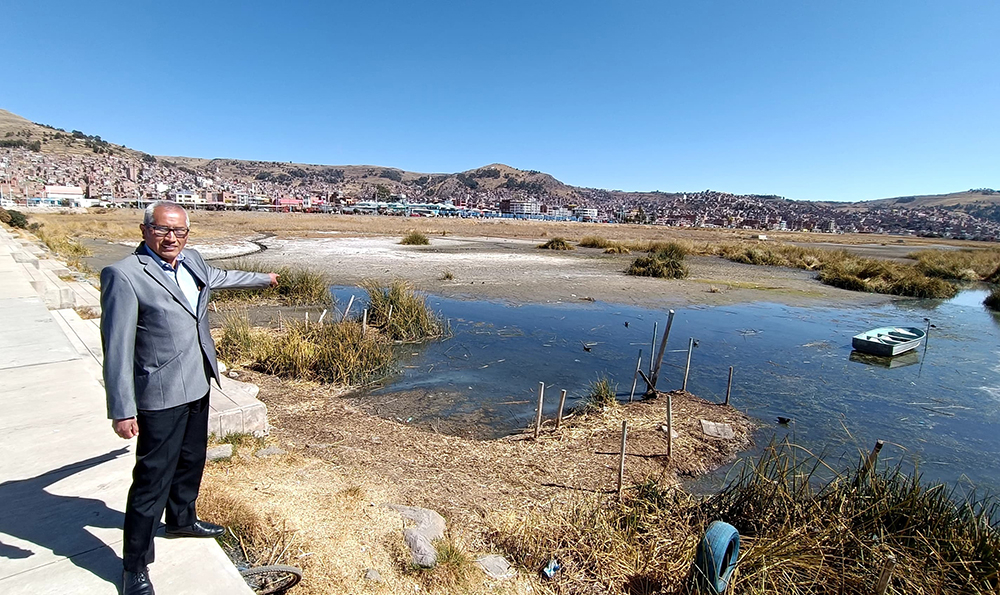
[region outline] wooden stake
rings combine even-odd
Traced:
[[[342,322],[346,320],[354,300],[354,296],[352,295],[342,317]]]
[[[306,312],[305,315],[305,326],[308,327],[309,323],[309,312]]]
[[[682,387],[682,391],[686,391],[690,368],[692,354],[694,346],[694,338],[689,338],[689,345],[687,355],[687,359]]]
[[[629,403],[633,402],[634,395],[639,373],[640,371],[642,356],[642,351],[640,348],[637,362],[636,371],[635,371],[631,390],[629,399]]]
[[[730,399],[732,384],[734,370],[733,366],[729,366],[729,377],[726,394],[725,403],[726,407],[730,405]]]
[[[672,455],[672,437],[673,431],[672,424],[673,426],[672,407],[672,394],[668,392],[667,396],[667,458],[669,462]]]
[[[283,331],[283,323],[282,319],[281,312],[279,309],[277,313],[278,315],[278,319],[279,331]]]
[[[559,429],[563,415],[564,407],[567,392],[564,388],[561,392],[559,405],[556,422],[555,428]]]
[[[868,474],[875,466],[877,462],[878,455],[884,444],[883,440],[877,440],[871,452],[866,459],[863,471],[863,476]]]
[[[620,458],[618,475],[617,492],[620,499],[622,497],[625,462],[626,451],[627,431],[627,420],[623,420],[622,423],[621,437]]]
[[[362,333],[364,334],[366,331],[368,315],[368,310],[367,308],[363,310],[362,325]]]
[[[665,329],[663,335],[656,361],[655,368],[652,370],[651,377],[655,387],[662,364],[663,359],[674,316],[674,311],[669,309],[667,325]]]
[[[656,343],[656,339],[658,324],[658,322],[654,322],[653,337],[652,335],[651,345],[650,358],[648,370],[650,377],[653,373],[654,361],[654,354]],[[649,388],[651,389],[654,387],[650,386]]]
[[[389,309],[386,320],[386,326],[388,326],[389,322],[390,322],[393,311],[393,304],[390,304]]]
[[[322,324],[323,321],[327,313],[327,309],[324,309],[321,314],[318,321],[318,324]]]
[[[539,382],[538,403],[536,417],[536,421],[534,433],[534,437],[537,439],[539,435],[542,421],[542,417],[544,394],[544,389],[545,387],[544,382]]]
[[[896,560],[894,555],[890,553],[887,558],[882,570],[875,589],[875,595],[885,595],[891,575],[896,564]]]

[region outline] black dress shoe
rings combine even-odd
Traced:
[[[155,595],[153,587],[149,579],[148,572],[148,568],[144,568],[137,572],[131,572],[126,569],[123,573],[123,586],[122,595]]]
[[[166,537],[219,537],[225,533],[225,528],[219,525],[214,524],[199,520],[191,525],[183,527],[177,527],[167,526],[165,531]]]

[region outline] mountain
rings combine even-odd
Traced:
[[[0,109],[0,147],[21,147],[45,153],[60,155],[79,155],[112,154],[135,157],[140,157],[145,154],[105,141],[99,136],[89,135],[77,130],[69,131],[42,124],[35,123],[8,111]]]

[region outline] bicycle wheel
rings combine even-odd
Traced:
[[[300,582],[302,575],[302,571],[295,567],[283,565],[268,565],[240,571],[240,574],[257,595],[267,595],[284,592]]]

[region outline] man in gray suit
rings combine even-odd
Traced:
[[[210,380],[219,381],[218,366],[206,310],[211,290],[231,288],[261,288],[277,284],[277,274],[221,270],[207,265],[198,252],[185,249],[190,223],[185,209],[172,202],[159,201],[147,207],[140,229],[144,240],[133,254],[101,271],[102,338],[108,414],[115,432],[125,440],[138,436],[133,481],[128,495],[124,525],[123,562],[123,595],[154,595],[147,567],[154,559],[153,538],[165,509],[167,537],[218,537],[225,528],[198,520],[195,506],[206,457]]]

